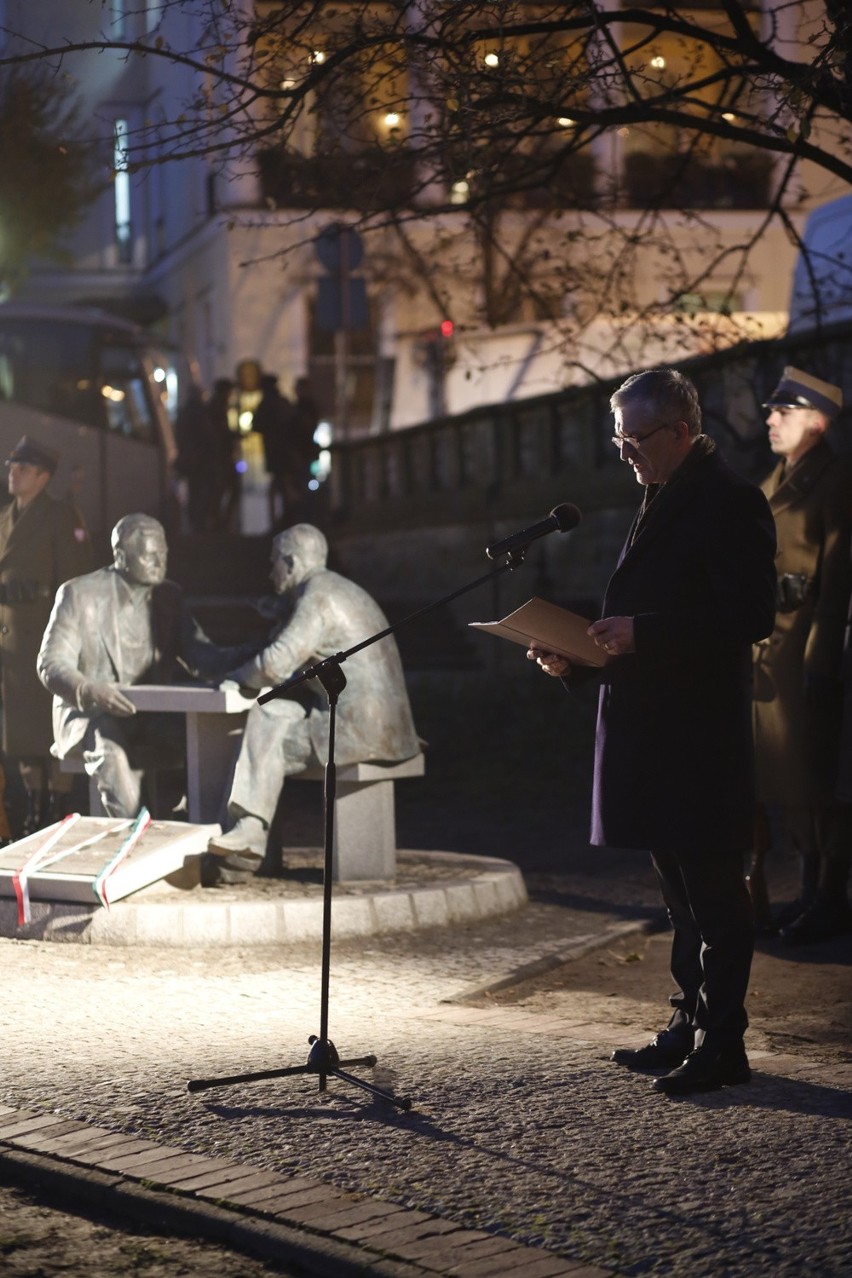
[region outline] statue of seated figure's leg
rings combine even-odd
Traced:
[[[248,877],[259,868],[265,856],[268,834],[286,775],[301,771],[310,763],[316,761],[304,708],[297,702],[279,699],[261,705],[255,704],[249,712],[237,762],[227,810],[235,823],[231,830],[210,840],[209,850],[220,859],[220,878],[232,881]]]
[[[128,759],[126,734],[124,725],[108,716],[103,716],[95,726],[92,748],[84,749],[83,756],[86,773],[96,781],[101,802],[107,815],[111,817],[137,817],[141,807],[142,770],[131,767]]]

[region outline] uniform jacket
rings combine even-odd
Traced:
[[[661,487],[640,523],[638,515],[606,591],[602,616],[634,616],[636,652],[616,659],[604,668],[597,723],[592,830],[593,844],[689,854],[750,847],[753,827],[754,787],[751,717],[751,645],[771,631],[774,613],[774,526],[766,499],[758,489],[738,477],[700,440],[673,479]]]
[[[847,622],[842,671],[843,683],[842,728],[838,759],[836,797],[843,803],[852,804],[852,599],[850,599],[850,614]]]
[[[0,659],[2,666],[3,751],[11,757],[47,757],[53,739],[50,698],[37,677],[36,658],[55,595],[61,583],[91,568],[91,545],[81,517],[72,505],[43,491],[24,507],[15,521],[13,501],[0,512]]]
[[[852,462],[838,458],[824,440],[809,450],[788,473],[780,464],[762,485],[775,519],[778,544],[776,567],[779,581],[790,573],[804,600],[796,607],[780,604],[771,636],[755,647],[755,689],[754,720],[759,798],[767,803],[806,804],[831,798],[834,784],[842,693],[841,678],[844,636],[852,582],[850,543],[852,536]]]
[[[67,582],[58,592],[38,656],[38,676],[53,695],[53,752],[59,759],[80,748],[90,724],[98,714],[82,710],[79,693],[83,684],[89,681],[130,682],[123,664],[121,636],[118,624],[119,605],[118,590],[119,576],[114,567],[104,568]],[[179,585],[167,580],[152,590],[151,609],[154,658],[144,682],[166,684],[186,680],[187,673],[220,679],[236,659],[245,656],[245,649],[224,649],[213,646],[191,617]]]
[[[282,683],[296,673],[325,658],[344,651],[386,628],[389,622],[371,596],[352,581],[324,568],[313,570],[282,602],[290,607],[268,646],[232,677],[255,689]],[[347,682],[339,698],[336,717],[335,762],[341,764],[363,761],[398,762],[417,754],[419,748],[397,646],[390,636],[347,659],[341,667]],[[313,702],[308,720],[312,744],[320,760],[328,757],[328,703],[326,693],[317,679],[308,684]]]

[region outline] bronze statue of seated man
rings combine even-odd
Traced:
[[[327,568],[328,545],[322,532],[310,524],[297,524],[275,537],[271,557],[271,581],[282,602],[281,618],[266,647],[229,674],[228,681],[256,691],[285,682],[289,677],[386,629],[388,620],[371,596],[355,583]],[[256,872],[265,856],[268,834],[286,776],[327,761],[329,712],[326,694],[316,678],[294,689],[294,694],[308,691],[308,704],[297,698],[280,697],[250,708],[227,807],[234,824],[230,831],[212,839],[208,848],[216,855],[220,881],[235,882]],[[340,765],[358,762],[397,763],[416,755],[419,748],[397,645],[391,635],[347,659],[343,669],[347,681],[336,711],[335,762]]]
[[[158,521],[143,513],[123,517],[112,530],[113,564],[67,582],[58,590],[37,659],[38,674],[46,688],[53,693],[54,754],[57,758],[82,757],[87,775],[95,778],[104,811],[110,816],[135,816],[141,807],[144,772],[151,767],[176,767],[182,763],[181,724],[171,715],[139,714],[120,686],[185,682],[191,677],[217,683],[228,669],[257,649],[255,645],[222,648],[212,643],[191,616],[180,586],[165,578],[168,552],[164,529]]]

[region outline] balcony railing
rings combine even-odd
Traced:
[[[435,168],[434,162],[405,147],[389,148],[376,145],[356,151],[336,151],[304,156],[278,148],[262,149],[257,155],[263,200],[280,208],[352,208],[364,211],[399,207],[411,201]],[[450,149],[437,168],[448,193],[453,185],[455,172],[461,173],[469,183],[471,195],[479,199],[492,197],[514,208],[588,208],[596,202],[594,157],[585,152],[568,155],[557,160],[545,154],[529,155],[522,153],[502,154],[477,172],[469,173]]]
[[[699,157],[636,151],[625,156],[624,172],[625,202],[632,207],[659,207],[716,209],[731,208],[739,209],[764,208],[769,204],[772,187],[773,165],[771,157],[765,155],[731,154],[715,164]]]
[[[408,148],[387,148],[376,145],[354,152],[338,151],[306,156],[274,148],[261,150],[257,156],[263,200],[280,208],[350,208],[363,211],[404,206],[412,201],[427,176],[416,153]],[[772,192],[773,166],[771,156],[732,154],[715,164],[697,157],[636,151],[626,155],[622,177],[622,200],[627,206],[714,209],[767,208]],[[546,156],[508,155],[477,173],[465,174],[473,198],[492,197],[507,206],[522,209],[594,207],[598,200],[595,159],[587,152],[579,152],[549,163]],[[447,190],[452,186],[452,162],[444,166]]]
[[[274,148],[261,150],[257,156],[263,199],[281,208],[350,208],[367,211],[401,206],[410,199],[414,189],[416,160],[412,152],[404,148],[389,149],[376,146],[353,152],[342,151],[306,156]]]

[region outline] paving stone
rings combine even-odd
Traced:
[[[242,1174],[234,1176],[233,1180],[220,1185],[194,1191],[198,1197],[216,1199],[229,1200],[229,1193],[231,1189],[238,1191],[244,1191],[251,1188],[260,1188],[266,1185],[274,1183],[278,1179],[273,1174],[254,1171],[250,1169],[242,1169]]]
[[[21,1136],[47,1129],[57,1128],[63,1120],[54,1115],[33,1115],[19,1116],[16,1121],[12,1119],[0,1128],[0,1141],[10,1142]]]
[[[401,1208],[398,1214],[389,1216],[377,1223],[369,1221],[362,1225],[349,1227],[334,1231],[338,1237],[354,1241],[368,1238],[383,1249],[392,1235],[394,1241],[415,1239],[423,1236],[424,1231],[422,1226],[428,1226],[434,1218],[426,1213]]]
[[[199,1156],[188,1155],[180,1151],[174,1151],[151,1163],[134,1164],[127,1167],[114,1167],[108,1168],[135,1179],[156,1180],[168,1185],[173,1185],[172,1176],[184,1174],[199,1174],[203,1169],[205,1160]]]
[[[325,1222],[336,1218],[339,1213],[346,1211],[357,1205],[358,1200],[350,1195],[340,1192],[329,1190],[326,1198],[318,1200],[312,1203],[304,1203],[300,1205],[292,1205],[287,1209],[290,1219],[319,1228],[326,1228]],[[279,1211],[279,1215],[285,1214]]]
[[[202,1172],[197,1175],[186,1179],[182,1177],[174,1182],[175,1187],[186,1193],[196,1193],[200,1194],[202,1190],[211,1189],[233,1183],[236,1176],[248,1179],[247,1170],[238,1163],[227,1163],[223,1161],[208,1172]]]
[[[168,1150],[159,1145],[143,1141],[128,1141],[127,1144],[94,1156],[92,1164],[110,1171],[125,1172],[132,1174],[147,1166],[162,1162],[167,1159],[176,1161],[187,1156],[178,1150]]]
[[[12,1143],[17,1147],[34,1150],[43,1153],[53,1153],[60,1136],[80,1133],[80,1124],[73,1121],[66,1121],[38,1131],[15,1137]]]
[[[184,1191],[188,1183],[197,1181],[199,1177],[211,1174],[220,1174],[223,1166],[222,1161],[199,1155],[191,1155],[192,1163],[188,1162],[185,1166],[170,1172],[168,1178],[168,1184],[174,1188]]]
[[[336,1237],[346,1241],[369,1241],[374,1237],[378,1246],[381,1242],[382,1234],[393,1230],[403,1217],[407,1217],[410,1213],[406,1209],[395,1204],[377,1203],[383,1208],[382,1212],[362,1223],[343,1227],[338,1226],[332,1231]]]
[[[67,1140],[58,1139],[54,1153],[63,1158],[84,1162],[109,1149],[127,1148],[132,1142],[132,1138],[118,1133],[92,1128],[77,1135],[70,1135]]]
[[[294,1208],[306,1207],[314,1203],[328,1201],[330,1195],[333,1191],[327,1185],[315,1182],[302,1188],[292,1188],[282,1185],[282,1195],[290,1206]]]
[[[448,1269],[462,1260],[469,1261],[505,1251],[514,1244],[509,1239],[477,1231],[460,1229],[437,1235],[432,1235],[413,1244],[406,1244],[399,1252],[406,1258],[427,1260],[432,1268]]]

